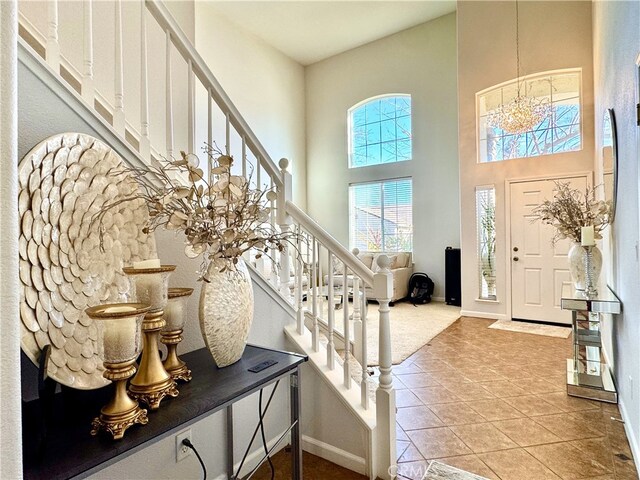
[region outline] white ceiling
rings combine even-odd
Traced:
[[[455,11],[456,7],[456,0],[433,0],[413,1],[391,0],[370,1],[366,0],[336,1],[297,0],[291,1],[223,1],[212,2],[214,8],[232,22],[240,26],[303,65],[308,65],[337,54]]]

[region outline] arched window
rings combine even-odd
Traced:
[[[477,93],[478,151],[478,160],[481,163],[574,151],[582,149],[581,108],[581,69],[572,69],[560,71],[539,73],[520,78],[521,92],[525,95],[547,101],[551,106],[551,115],[543,120],[530,131],[514,135],[489,125],[487,120],[491,112],[508,103],[517,96],[518,80],[513,80]]]
[[[349,168],[355,168],[411,160],[412,154],[411,99],[411,95],[393,94],[373,98],[365,101],[351,108],[348,113],[349,125]]]

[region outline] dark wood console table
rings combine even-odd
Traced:
[[[114,441],[107,435],[90,436],[90,422],[109,399],[110,387],[92,391],[68,390],[55,396],[50,421],[45,422],[46,410],[38,399],[23,404],[23,473],[26,480],[38,479],[55,480],[75,477],[83,478],[123,459],[130,455],[174,434],[205,417],[223,409],[227,411],[227,437],[226,442],[229,479],[233,474],[233,424],[232,405],[237,401],[283,378],[290,377],[291,411],[291,440],[293,453],[292,479],[302,479],[302,460],[299,423],[300,403],[299,368],[308,358],[303,355],[248,345],[241,360],[229,367],[218,369],[207,349],[201,349],[182,356],[192,371],[194,379],[189,383],[179,383],[179,397],[165,400],[158,411],[149,412],[149,424],[142,426],[135,426],[129,429],[122,440]],[[278,362],[256,374],[247,370],[266,361]],[[196,445],[202,453],[207,445]]]

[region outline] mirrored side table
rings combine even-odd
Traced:
[[[617,403],[617,393],[611,373],[602,353],[601,326],[604,314],[619,314],[622,310],[622,303],[608,286],[601,286],[596,296],[589,296],[583,291],[574,290],[573,285],[565,285],[562,290],[561,309],[572,311],[573,358],[567,360],[567,395],[611,403]]]

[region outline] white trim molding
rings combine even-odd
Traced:
[[[461,310],[460,315],[466,317],[473,317],[485,319],[502,320],[510,320],[507,315],[503,314],[487,312],[474,311],[466,310]]]
[[[0,322],[0,422],[2,429],[0,436],[0,450],[2,454],[0,465],[0,478],[22,478],[22,437],[15,433],[21,431],[21,408],[20,375],[20,328],[16,319],[20,318],[19,305],[20,300],[18,250],[19,224],[17,200],[18,196],[18,93],[18,63],[17,52],[18,30],[18,6],[16,0],[0,1],[0,106],[0,155],[5,169],[0,177],[0,200],[3,210],[0,220],[0,280],[5,288],[0,291],[0,310],[8,321]]]
[[[302,442],[303,450],[307,452],[320,457],[333,463],[366,476],[366,462],[364,458],[360,457],[341,449],[308,436],[302,435]]]
[[[640,459],[640,450],[634,430],[632,423],[627,421],[629,417],[627,414],[627,410],[625,404],[619,395],[618,401],[618,405],[622,419],[624,423],[624,427],[626,435],[628,440],[635,464],[638,475],[640,478],[640,465],[638,462]]]

